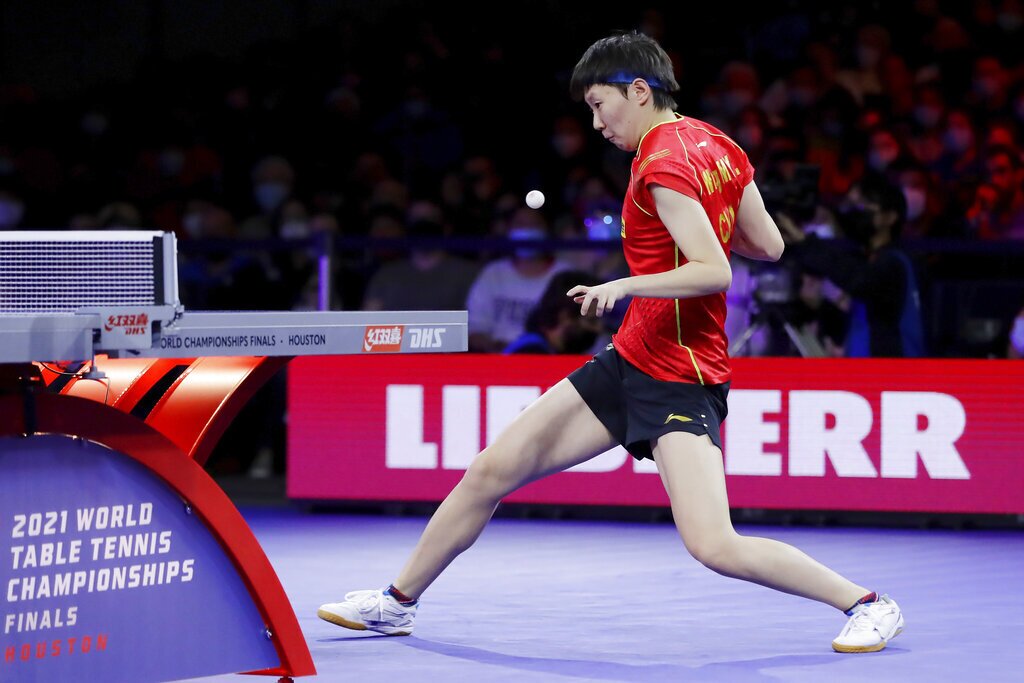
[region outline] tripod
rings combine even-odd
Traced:
[[[754,298],[754,312],[750,324],[740,337],[730,346],[729,351],[730,356],[737,356],[747,345],[756,333],[764,331],[770,334],[780,327],[784,332],[801,357],[824,357],[826,353],[817,339],[810,335],[803,334],[790,323],[782,309],[780,304],[765,304]]]

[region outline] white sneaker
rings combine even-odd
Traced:
[[[347,593],[343,602],[322,604],[316,613],[320,618],[337,625],[354,630],[370,630],[389,635],[409,635],[412,631],[418,603],[407,606],[400,603],[392,596],[381,590],[364,590]]]
[[[884,649],[889,641],[901,633],[904,626],[904,619],[897,603],[884,594],[877,601],[856,606],[844,628],[832,643],[833,649],[838,652],[849,653],[875,652]]]

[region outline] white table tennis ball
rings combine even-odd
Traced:
[[[537,190],[532,190],[527,193],[525,200],[528,206],[533,209],[538,209],[542,207],[546,198],[543,193]]]

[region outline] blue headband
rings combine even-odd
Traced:
[[[610,84],[630,84],[637,79],[643,79],[652,88],[668,90],[659,79],[642,75],[635,75],[625,72],[617,72],[604,81]]]

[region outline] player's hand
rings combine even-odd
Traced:
[[[581,305],[581,315],[586,316],[590,315],[600,317],[606,312],[610,312],[614,308],[615,304],[626,296],[625,288],[621,281],[617,280],[594,286],[578,285],[567,291],[567,296],[572,297],[574,302]]]

